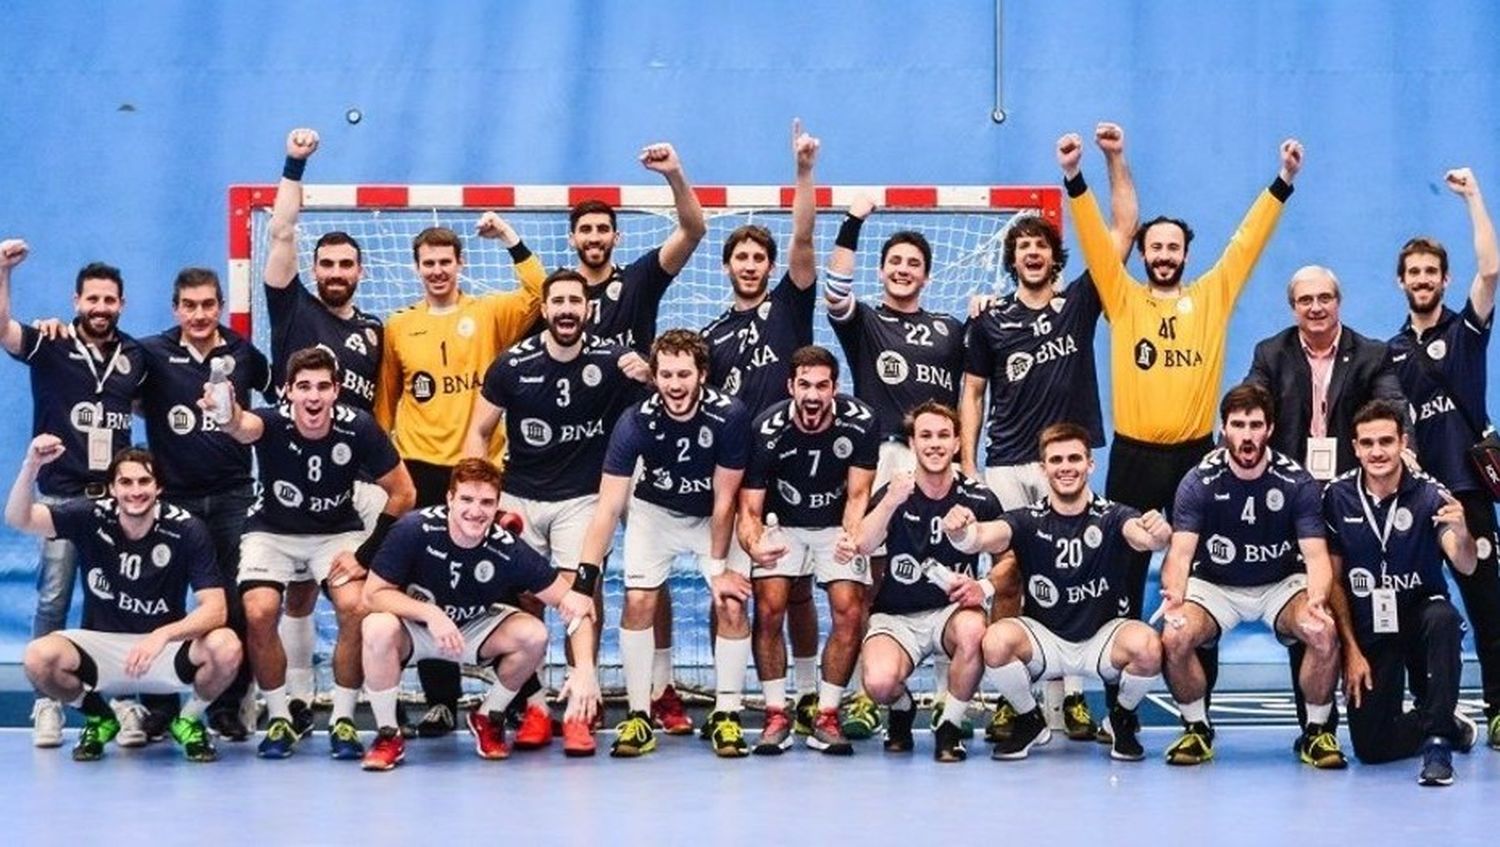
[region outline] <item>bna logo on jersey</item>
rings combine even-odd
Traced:
[[[104,417],[102,404],[92,403],[84,401],[74,405],[70,411],[70,421],[73,427],[80,431],[86,431],[104,426]]]
[[[653,469],[654,478],[652,484],[658,489],[664,491],[671,491],[673,487],[673,481],[670,472],[664,469]]]
[[[150,557],[153,564],[158,568],[164,568],[170,563],[172,556],[171,549],[166,543],[157,543],[151,550]]]
[[[91,593],[103,600],[113,600],[114,596],[108,579],[101,568],[92,568],[88,573],[86,583]]]
[[[167,414],[167,422],[170,430],[175,434],[181,436],[192,433],[197,427],[196,415],[188,406],[179,404],[171,408]]]
[[[1034,362],[1034,358],[1031,354],[1024,352],[1016,352],[1007,358],[1006,365],[1006,377],[1009,382],[1018,382],[1026,377]]]
[[[1059,601],[1059,593],[1057,587],[1050,579],[1039,574],[1033,576],[1028,582],[1028,592],[1038,605],[1044,608],[1051,608]]]
[[[1226,565],[1235,561],[1238,554],[1237,548],[1233,541],[1221,535],[1215,534],[1208,539],[1205,546],[1211,560],[1220,565]]]
[[[892,386],[901,384],[907,380],[909,373],[909,366],[905,358],[900,354],[894,351],[887,350],[880,353],[876,361],[876,373],[881,381]]]
[[[915,558],[908,554],[901,554],[891,559],[889,567],[889,574],[900,583],[907,585],[915,584],[922,576],[923,568]]]
[[[1373,573],[1367,569],[1360,567],[1350,569],[1347,577],[1351,592],[1354,596],[1362,599],[1370,596],[1376,585]]]
[[[520,430],[522,438],[528,445],[535,447],[544,447],[551,443],[553,436],[553,431],[549,423],[539,418],[526,418],[520,421]]]
[[[790,505],[795,506],[800,505],[802,498],[801,493],[792,485],[785,480],[777,479],[777,489],[783,500]]]
[[[273,493],[279,503],[288,508],[297,508],[303,503],[303,493],[292,483],[282,480],[277,480],[272,485]]]
[[[431,399],[436,393],[436,381],[432,375],[423,371],[419,371],[412,376],[411,390],[412,396],[419,402],[425,402]]]

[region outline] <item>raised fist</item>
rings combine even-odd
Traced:
[[[893,503],[898,505],[905,502],[913,493],[915,486],[915,475],[913,471],[903,470],[893,474],[888,483],[886,495]]]
[[[1076,133],[1069,133],[1060,137],[1057,142],[1057,160],[1066,178],[1071,178],[1079,174],[1083,148],[1081,136]]]
[[[681,171],[681,163],[675,150],[670,143],[654,143],[643,148],[638,159],[646,169],[665,175]]]
[[[291,131],[288,135],[286,145],[286,155],[291,158],[299,160],[306,160],[316,151],[319,145],[319,136],[315,130],[304,128],[299,128]]]
[[[1095,140],[1101,151],[1107,155],[1117,155],[1123,153],[1125,143],[1123,129],[1117,124],[1110,122],[1099,122],[1095,130]]]
[[[804,131],[800,118],[794,118],[792,125],[792,146],[798,171],[802,172],[811,170],[814,166],[820,146],[820,141]]]
[[[847,211],[849,215],[864,221],[878,206],[873,196],[866,192],[861,191],[852,201]]]
[[[491,239],[499,239],[507,249],[516,246],[521,240],[517,232],[503,217],[492,211],[486,211],[476,224],[476,233],[481,237]]]
[[[0,242],[0,269],[10,269],[22,263],[29,253],[29,248],[25,241],[20,239],[7,239]]]
[[[1465,167],[1449,170],[1445,175],[1444,180],[1448,187],[1456,194],[1465,198],[1473,196],[1479,192],[1478,182],[1470,168]],[[3,251],[3,245],[0,245],[0,251]]]
[[[1288,138],[1280,144],[1281,172],[1282,179],[1289,183],[1294,179],[1302,167],[1304,151],[1303,145],[1296,138]]]
[[[31,462],[37,467],[50,463],[61,456],[66,449],[60,438],[49,433],[43,433],[36,436],[31,442],[28,448],[27,460]]]

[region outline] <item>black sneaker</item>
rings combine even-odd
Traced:
[[[914,746],[912,730],[916,715],[915,704],[911,708],[903,710],[892,707],[888,708],[887,724],[885,732],[884,750],[889,753],[907,753],[912,751]]]
[[[217,709],[208,715],[208,729],[213,733],[227,742],[240,743],[247,741],[250,736],[250,731],[241,720],[238,708]]]
[[[796,702],[793,713],[793,731],[796,735],[805,736],[811,736],[820,713],[817,693],[807,693],[800,696]]]
[[[1139,761],[1145,758],[1144,750],[1138,739],[1140,727],[1139,717],[1135,710],[1127,710],[1117,705],[1110,710],[1107,721],[1112,739],[1110,753],[1112,759],[1123,761]]]
[[[710,739],[715,754],[722,758],[739,758],[749,755],[750,748],[744,738],[739,712],[713,712],[704,725],[711,728]]]
[[[84,727],[80,732],[77,743],[72,752],[72,759],[79,762],[96,761],[103,757],[105,745],[116,737],[120,730],[120,722],[111,714],[107,717],[95,716],[87,716]]]
[[[142,721],[142,728],[146,734],[148,744],[161,741],[168,736],[172,724],[177,715],[168,711],[156,709],[148,709]]]
[[[1017,716],[1016,709],[1002,696],[998,701],[996,710],[985,730],[985,740],[990,744],[998,743],[1009,738],[1014,729],[1014,722]]]
[[[1083,693],[1065,695],[1063,706],[1063,713],[1066,735],[1070,740],[1086,742],[1091,742],[1095,740],[1097,728]]]
[[[307,702],[295,698],[290,700],[288,706],[291,717],[291,726],[299,739],[305,737],[313,730],[315,721],[313,710]]]
[[[196,719],[179,716],[171,722],[169,731],[174,740],[181,746],[188,761],[203,763],[217,761],[218,755],[203,723]]]
[[[398,699],[396,706],[396,716],[399,733],[403,739],[413,739],[418,737],[418,728],[411,722],[404,702]],[[402,755],[404,755],[404,746],[402,750]]]
[[[1214,732],[1209,724],[1202,722],[1194,722],[1186,725],[1184,732],[1165,752],[1167,763],[1173,765],[1191,766],[1209,762],[1213,757],[1213,746]]]
[[[417,725],[417,735],[422,738],[434,738],[446,736],[454,731],[456,723],[454,710],[450,705],[441,703],[430,706],[424,714],[422,719]]]
[[[1026,758],[1032,746],[1047,744],[1051,739],[1051,731],[1047,724],[1047,720],[1040,705],[1027,712],[1019,714],[1015,719],[1012,732],[1009,738],[996,744],[992,752],[991,758],[997,760],[1014,760]]]
[[[964,735],[962,728],[948,721],[940,721],[934,732],[935,745],[934,752],[934,759],[939,762],[946,763],[962,762],[968,757],[963,743]]]
[[[1308,723],[1298,743],[1298,756],[1301,761],[1318,769],[1343,769],[1347,767],[1347,761],[1340,747],[1336,735],[1324,725]]]
[[[1418,781],[1421,786],[1447,786],[1453,784],[1452,749],[1450,743],[1445,739],[1435,736],[1430,738],[1424,743],[1423,754],[1423,762]]]

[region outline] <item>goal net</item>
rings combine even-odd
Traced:
[[[577,264],[568,242],[567,208],[578,201],[597,198],[616,205],[621,239],[614,260],[623,264],[663,242],[676,225],[671,195],[666,186],[388,186],[306,185],[298,230],[299,258],[305,283],[311,285],[311,246],[324,233],[341,229],[356,238],[362,247],[364,272],[356,297],[360,308],[382,317],[421,298],[422,286],[413,269],[411,239],[426,226],[445,226],[465,237],[464,290],[474,293],[510,289],[516,282],[510,257],[497,242],[472,235],[483,211],[496,210],[511,223],[548,269]],[[1007,292],[1012,283],[1001,268],[1004,231],[1017,214],[1039,214],[1061,226],[1061,193],[1054,187],[949,186],[913,187],[818,187],[815,241],[819,268],[825,263],[847,206],[862,193],[879,204],[862,229],[854,290],[861,299],[876,300],[881,292],[877,272],[880,244],[895,231],[913,228],[928,237],[934,251],[924,307],[964,317],[971,294]],[[752,222],[770,229],[781,247],[780,277],[790,239],[792,188],[779,186],[702,186],[694,188],[707,213],[708,233],[664,297],[657,331],[675,327],[701,328],[727,308],[732,297],[720,258],[724,237],[736,227]],[[270,350],[261,279],[274,186],[237,186],[230,188],[230,305],[234,327],[249,333],[261,350]],[[712,689],[711,641],[707,623],[708,591],[691,562],[681,561],[670,584],[674,610],[674,667],[678,683],[688,689]],[[606,568],[606,623],[601,655],[601,684],[621,688],[616,629],[624,597],[618,563]],[[554,687],[562,682],[562,631],[555,619],[547,682]],[[842,357],[820,301],[814,321],[814,339]],[[320,630],[326,647],[332,618],[320,611]],[[821,593],[816,591],[824,634],[828,620]]]

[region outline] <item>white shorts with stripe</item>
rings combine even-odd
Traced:
[[[855,556],[847,563],[836,562],[835,549],[841,526],[823,528],[781,527],[776,530],[788,550],[773,567],[756,567],[750,572],[753,579],[776,577],[797,578],[812,575],[820,586],[837,581],[851,581],[866,585],[871,583],[867,556]],[[736,543],[732,548],[748,562],[748,555]]]
[[[710,518],[681,514],[632,496],[629,507],[630,511],[623,539],[625,569],[624,582],[626,589],[654,589],[662,586],[670,576],[673,563],[679,555],[689,555],[696,559],[695,565],[701,568],[702,560],[710,557]],[[730,562],[730,566],[738,572],[749,575],[748,556]]]
[[[1026,667],[1033,681],[1059,679],[1065,676],[1095,676],[1108,684],[1118,680],[1121,671],[1114,668],[1109,659],[1116,636],[1129,619],[1117,618],[1107,622],[1089,638],[1083,641],[1067,641],[1034,619],[1023,616],[1011,620],[1020,625],[1026,633],[1031,644],[1032,656]]]
[[[1003,510],[1017,509],[1033,503],[1049,494],[1049,489],[1039,461],[1025,464],[987,467],[983,470],[984,482],[996,496]]]
[[[443,653],[425,624],[400,617],[401,624],[411,640],[412,650],[406,660],[407,664],[429,659],[438,659],[468,665],[484,664],[479,655],[480,648],[488,638],[507,618],[522,611],[514,607],[499,603],[492,605],[490,614],[482,615],[459,627],[464,640],[463,653],[459,658]]]
[[[1275,633],[1275,623],[1281,612],[1296,595],[1306,590],[1306,574],[1294,573],[1277,582],[1256,586],[1224,586],[1190,576],[1185,599],[1202,607],[1218,625],[1221,636],[1246,621],[1259,620]],[[1296,639],[1286,639],[1277,634],[1278,639],[1287,644],[1293,643]]]
[[[592,494],[553,502],[528,499],[502,492],[500,508],[520,515],[523,520],[522,540],[545,557],[549,558],[555,568],[571,572],[578,570],[584,536],[599,501],[598,494]]]
[[[358,530],[324,535],[288,535],[266,532],[249,532],[242,537],[238,583],[263,582],[283,585],[311,580],[321,583],[326,580],[334,559],[341,552],[354,553],[369,535],[368,531]]]
[[[868,629],[864,639],[867,644],[872,638],[883,635],[894,639],[907,654],[915,670],[928,656],[938,653],[950,658],[943,644],[943,635],[948,622],[960,608],[955,602],[929,611],[900,614],[884,613],[874,613],[870,616]]]
[[[188,650],[191,642],[173,642],[168,644],[153,661],[146,673],[138,677],[131,677],[125,673],[126,660],[134,646],[144,638],[144,634],[122,633],[108,633],[82,629],[61,630],[54,634],[64,637],[93,662],[97,675],[93,690],[103,695],[143,693],[152,694],[172,694],[192,687],[192,679],[183,680],[177,670],[179,652]]]

